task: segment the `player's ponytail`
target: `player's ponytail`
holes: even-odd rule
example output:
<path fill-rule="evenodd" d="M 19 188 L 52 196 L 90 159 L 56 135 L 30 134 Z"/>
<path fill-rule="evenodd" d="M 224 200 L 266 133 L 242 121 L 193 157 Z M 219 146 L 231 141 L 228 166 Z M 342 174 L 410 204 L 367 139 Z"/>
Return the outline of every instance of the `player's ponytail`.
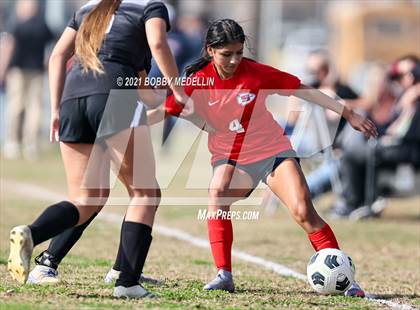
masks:
<path fill-rule="evenodd" d="M 205 41 L 201 57 L 197 61 L 190 65 L 186 67 L 185 72 L 186 76 L 190 76 L 204 67 L 211 61 L 211 57 L 207 51 L 207 47 L 217 48 L 221 48 L 225 45 L 238 42 L 243 43 L 245 42 L 246 37 L 242 28 L 237 22 L 231 19 L 222 19 L 214 22 L 210 25 L 207 32 Z"/>
<path fill-rule="evenodd" d="M 101 0 L 99 4 L 86 15 L 77 33 L 75 47 L 75 53 L 83 68 L 84 73 L 90 70 L 96 73 L 104 73 L 102 64 L 97 55 L 101 47 L 105 34 L 105 33 L 113 15 L 118 8 L 122 0 Z"/>

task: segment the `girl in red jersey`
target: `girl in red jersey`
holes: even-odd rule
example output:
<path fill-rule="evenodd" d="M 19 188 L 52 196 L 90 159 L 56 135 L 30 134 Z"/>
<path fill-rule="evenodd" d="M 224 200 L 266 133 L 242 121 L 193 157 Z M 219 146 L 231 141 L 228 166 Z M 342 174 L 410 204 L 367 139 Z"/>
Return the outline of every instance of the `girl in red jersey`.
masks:
<path fill-rule="evenodd" d="M 209 190 L 209 211 L 216 215 L 217 210 L 229 211 L 232 203 L 248 196 L 261 180 L 284 202 L 295 220 L 305 231 L 315 251 L 327 248 L 339 248 L 338 244 L 333 232 L 326 222 L 318 215 L 311 201 L 306 181 L 290 142 L 265 106 L 265 99 L 269 94 L 293 95 L 339 113 L 356 129 L 364 133 L 366 137 L 377 136 L 376 129 L 372 122 L 355 113 L 350 109 L 320 92 L 302 84 L 298 78 L 292 75 L 243 57 L 245 37 L 243 30 L 235 21 L 227 19 L 214 22 L 208 29 L 205 45 L 205 54 L 198 62 L 186 68 L 187 76 L 207 79 L 214 78 L 214 84 L 205 86 L 186 86 L 185 91 L 192 99 L 195 113 L 206 121 L 215 130 L 209 133 L 208 146 L 212 156 L 213 175 Z M 208 219 L 208 234 L 215 263 L 218 269 L 217 277 L 205 286 L 205 290 L 219 289 L 234 292 L 231 262 L 231 250 L 233 239 L 232 220 L 217 218 Z M 169 96 L 165 103 L 165 112 L 174 115 L 187 116 L 182 105 L 178 104 L 173 96 Z M 363 290 L 355 283 L 345 294 L 353 296 L 364 296 Z M 157 121 L 163 110 L 155 110 L 149 114 L 149 124 Z"/>

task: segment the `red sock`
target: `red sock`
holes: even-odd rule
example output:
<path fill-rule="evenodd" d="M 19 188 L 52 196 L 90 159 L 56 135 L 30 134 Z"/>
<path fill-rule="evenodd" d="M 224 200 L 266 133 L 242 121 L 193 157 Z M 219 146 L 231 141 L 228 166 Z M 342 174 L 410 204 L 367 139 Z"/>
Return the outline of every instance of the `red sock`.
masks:
<path fill-rule="evenodd" d="M 318 231 L 308 234 L 308 237 L 315 251 L 318 251 L 327 248 L 332 248 L 339 249 L 338 243 L 332 230 L 328 224 L 325 224 L 323 228 Z"/>
<path fill-rule="evenodd" d="M 230 272 L 232 271 L 231 262 L 231 252 L 233 240 L 233 231 L 232 224 L 231 220 L 221 219 L 210 219 L 207 221 L 208 227 L 208 232 L 211 249 L 215 264 L 218 269 L 223 269 Z"/>

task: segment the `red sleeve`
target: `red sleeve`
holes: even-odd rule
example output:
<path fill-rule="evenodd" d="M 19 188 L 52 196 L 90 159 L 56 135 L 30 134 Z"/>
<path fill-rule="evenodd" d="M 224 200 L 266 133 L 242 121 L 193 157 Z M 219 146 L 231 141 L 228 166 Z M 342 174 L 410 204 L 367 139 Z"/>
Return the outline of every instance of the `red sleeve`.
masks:
<path fill-rule="evenodd" d="M 165 105 L 164 105 L 166 113 L 167 113 L 174 116 L 179 116 L 183 109 L 183 106 L 177 103 L 172 93 L 171 95 L 166 98 Z"/>
<path fill-rule="evenodd" d="M 300 86 L 301 82 L 299 78 L 291 74 L 279 70 L 269 66 L 264 66 L 263 75 L 264 79 L 264 88 L 269 89 L 273 91 L 273 93 L 278 93 L 282 95 L 293 95 Z"/>

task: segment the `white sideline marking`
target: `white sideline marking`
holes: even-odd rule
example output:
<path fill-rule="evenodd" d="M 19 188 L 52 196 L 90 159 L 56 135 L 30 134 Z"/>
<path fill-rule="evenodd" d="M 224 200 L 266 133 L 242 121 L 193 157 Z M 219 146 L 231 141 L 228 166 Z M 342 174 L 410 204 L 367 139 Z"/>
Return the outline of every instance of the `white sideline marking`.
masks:
<path fill-rule="evenodd" d="M 1 187 L 5 186 L 7 189 L 23 196 L 22 198 L 37 199 L 52 202 L 54 202 L 65 199 L 65 196 L 61 195 L 42 187 L 28 183 L 0 179 Z M 237 250 L 232 250 L 232 256 L 244 261 L 250 263 L 263 267 L 283 276 L 290 276 L 307 282 L 306 276 L 291 269 L 283 265 L 275 263 L 260 257 L 251 255 L 247 253 Z M 187 242 L 201 248 L 209 248 L 208 240 L 195 237 L 181 230 L 175 228 L 171 228 L 155 224 L 154 227 L 154 231 L 164 236 Z M 383 304 L 389 306 L 390 308 L 402 310 L 414 310 L 417 309 L 408 304 L 404 304 L 382 299 L 377 299 L 375 295 L 366 293 L 366 298 L 367 300 Z M 113 223 L 121 223 L 122 219 L 122 215 L 111 212 L 102 211 L 98 216 L 99 219 Z"/>

